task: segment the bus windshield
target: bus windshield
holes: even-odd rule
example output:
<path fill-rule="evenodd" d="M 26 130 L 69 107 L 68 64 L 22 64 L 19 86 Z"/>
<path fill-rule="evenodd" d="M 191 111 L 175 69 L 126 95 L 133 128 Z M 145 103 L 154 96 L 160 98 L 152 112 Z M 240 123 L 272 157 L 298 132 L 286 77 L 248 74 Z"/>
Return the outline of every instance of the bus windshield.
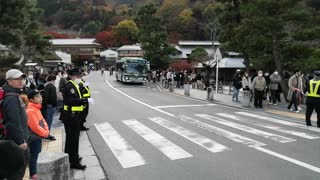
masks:
<path fill-rule="evenodd" d="M 147 73 L 147 69 L 146 65 L 142 64 L 138 64 L 128 63 L 126 67 L 126 73 L 134 73 L 145 74 Z"/>

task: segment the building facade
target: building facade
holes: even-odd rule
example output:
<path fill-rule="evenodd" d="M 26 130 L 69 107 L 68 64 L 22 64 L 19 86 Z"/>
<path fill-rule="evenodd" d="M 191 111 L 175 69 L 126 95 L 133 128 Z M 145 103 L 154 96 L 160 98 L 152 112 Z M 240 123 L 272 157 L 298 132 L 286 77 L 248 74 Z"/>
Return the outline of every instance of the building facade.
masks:
<path fill-rule="evenodd" d="M 118 54 L 119 58 L 126 57 L 143 57 L 144 55 L 144 53 L 139 44 L 134 44 L 136 45 L 125 45 L 117 49 Z"/>

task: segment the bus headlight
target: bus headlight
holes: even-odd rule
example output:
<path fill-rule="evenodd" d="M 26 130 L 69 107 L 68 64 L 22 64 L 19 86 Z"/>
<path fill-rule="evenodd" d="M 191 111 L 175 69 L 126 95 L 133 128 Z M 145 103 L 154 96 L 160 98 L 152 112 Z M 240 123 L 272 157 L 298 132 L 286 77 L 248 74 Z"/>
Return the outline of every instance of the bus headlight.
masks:
<path fill-rule="evenodd" d="M 129 77 L 125 77 L 126 80 L 129 80 Z"/>

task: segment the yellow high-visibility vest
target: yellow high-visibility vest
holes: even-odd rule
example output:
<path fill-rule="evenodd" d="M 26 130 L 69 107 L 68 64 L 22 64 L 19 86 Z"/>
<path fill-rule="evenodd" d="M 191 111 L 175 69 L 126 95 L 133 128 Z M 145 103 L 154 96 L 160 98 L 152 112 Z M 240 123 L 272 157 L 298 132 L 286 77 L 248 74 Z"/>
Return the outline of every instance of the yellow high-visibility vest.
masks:
<path fill-rule="evenodd" d="M 80 112 L 84 110 L 84 106 L 82 105 L 80 106 L 71 106 L 71 111 L 74 112 Z M 80 90 L 78 86 L 74 81 L 70 80 L 68 81 L 71 82 L 75 87 L 76 88 L 80 98 L 82 98 L 82 96 Z M 69 111 L 69 107 L 66 105 L 64 105 L 64 109 L 65 111 Z"/>
<path fill-rule="evenodd" d="M 317 94 L 319 89 L 320 84 L 320 80 L 317 81 L 311 80 L 309 86 L 310 84 L 310 89 L 308 93 L 308 96 L 311 97 L 315 97 L 320 98 L 320 94 Z"/>
<path fill-rule="evenodd" d="M 90 89 L 88 87 L 84 86 L 85 90 L 86 88 L 87 93 L 83 94 L 84 99 L 85 98 L 89 98 L 91 95 Z M 81 81 L 82 85 L 84 84 L 83 80 L 82 83 Z"/>

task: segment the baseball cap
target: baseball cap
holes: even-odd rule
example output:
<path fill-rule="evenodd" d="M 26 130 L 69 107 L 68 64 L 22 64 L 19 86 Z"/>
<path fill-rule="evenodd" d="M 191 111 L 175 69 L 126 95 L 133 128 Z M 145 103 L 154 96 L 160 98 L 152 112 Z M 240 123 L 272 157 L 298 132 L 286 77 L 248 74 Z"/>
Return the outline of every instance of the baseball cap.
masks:
<path fill-rule="evenodd" d="M 28 99 L 33 99 L 34 97 L 35 96 L 39 94 L 40 92 L 37 90 L 30 90 L 27 95 L 28 97 Z"/>
<path fill-rule="evenodd" d="M 70 76 L 77 75 L 82 75 L 83 70 L 80 68 L 73 68 L 75 69 L 70 69 L 68 72 L 68 73 Z"/>
<path fill-rule="evenodd" d="M 17 69 L 12 69 L 6 72 L 6 80 L 11 79 L 16 79 L 22 77 L 26 77 L 26 75 L 19 70 Z"/>

